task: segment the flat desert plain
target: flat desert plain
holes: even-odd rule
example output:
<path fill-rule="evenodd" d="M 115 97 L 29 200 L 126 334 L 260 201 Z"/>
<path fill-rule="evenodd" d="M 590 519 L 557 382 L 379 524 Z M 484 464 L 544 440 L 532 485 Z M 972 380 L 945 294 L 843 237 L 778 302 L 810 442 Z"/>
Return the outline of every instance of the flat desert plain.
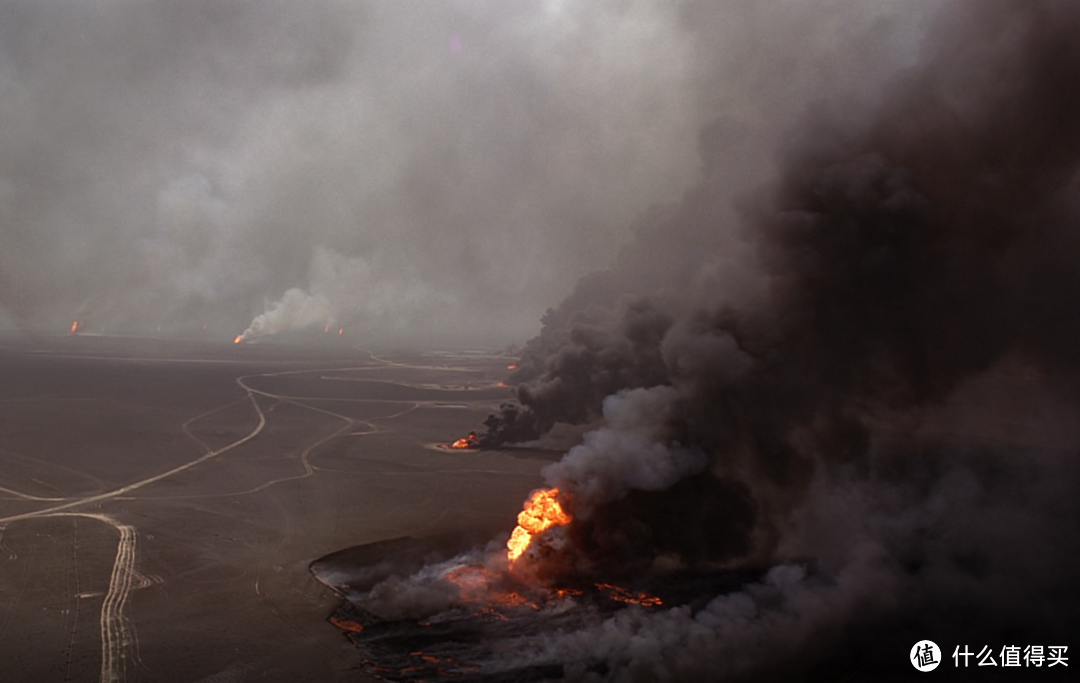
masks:
<path fill-rule="evenodd" d="M 395 354 L 375 353 L 336 342 L 317 347 L 75 336 L 0 340 L 0 678 L 5 681 L 119 681 L 237 683 L 244 681 L 366 681 L 358 652 L 328 620 L 339 598 L 308 571 L 312 561 L 345 548 L 399 537 L 452 538 L 464 545 L 507 534 L 527 493 L 541 484 L 540 469 L 560 453 L 528 449 L 456 452 L 435 447 L 477 428 L 487 412 L 508 398 L 506 358 L 477 352 Z"/>

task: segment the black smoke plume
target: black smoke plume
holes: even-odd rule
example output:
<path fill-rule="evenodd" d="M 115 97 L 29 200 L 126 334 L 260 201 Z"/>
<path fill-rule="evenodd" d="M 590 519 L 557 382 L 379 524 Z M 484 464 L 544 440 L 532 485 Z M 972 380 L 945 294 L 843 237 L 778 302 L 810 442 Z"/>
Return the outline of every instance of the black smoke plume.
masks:
<path fill-rule="evenodd" d="M 707 179 L 625 253 L 617 270 L 584 279 L 569 299 L 546 315 L 541 335 L 527 343 L 514 376 L 518 401 L 488 417 L 484 445 L 535 439 L 558 422 L 582 424 L 602 417 L 633 424 L 603 429 L 548 472 L 550 481 L 580 495 L 579 506 L 607 503 L 634 489 L 669 488 L 674 472 L 656 472 L 657 482 L 621 482 L 631 448 L 606 442 L 637 429 L 642 443 L 706 455 L 710 472 L 787 493 L 804 488 L 821 466 L 864 465 L 876 430 L 885 429 L 913 411 L 945 402 L 962 383 L 1013 362 L 1043 377 L 1059 393 L 1075 386 L 1080 328 L 1080 230 L 1079 226 L 1080 94 L 1072 85 L 1080 74 L 1076 10 L 1063 3 L 1016 4 L 984 3 L 957 27 L 944 21 L 929 62 L 896 81 L 878 104 L 858 110 L 836 102 L 809 112 L 782 152 L 783 176 L 774 186 L 740 201 L 745 240 L 751 243 L 760 278 L 733 288 L 720 286 L 714 241 L 700 236 L 732 229 L 721 221 L 723 192 Z M 725 138 L 712 129 L 701 137 L 706 170 L 723 166 L 724 149 L 709 145 Z M 626 404 L 645 402 L 649 408 L 628 418 L 608 415 L 637 410 Z"/>
<path fill-rule="evenodd" d="M 674 320 L 667 312 L 657 309 L 646 299 L 620 300 L 617 307 L 605 309 L 592 304 L 583 310 L 572 310 L 572 297 L 557 310 L 549 311 L 543 320 L 543 334 L 525 344 L 516 370 L 511 377 L 518 401 L 503 403 L 499 412 L 490 414 L 484 423 L 488 430 L 481 438 L 481 444 L 488 447 L 537 439 L 558 423 L 583 424 L 599 418 L 602 399 L 624 389 L 669 384 L 669 375 L 660 352 L 660 343 Z M 602 281 L 602 276 L 584 279 L 585 284 Z"/>
<path fill-rule="evenodd" d="M 923 637 L 951 646 L 1073 645 L 1080 630 L 1080 596 L 1073 583 L 1080 564 L 1076 411 L 1080 333 L 1080 6 L 1074 3 L 991 0 L 944 9 L 924 48 L 925 60 L 887 84 L 879 100 L 822 103 L 810 110 L 782 148 L 779 180 L 738 202 L 739 227 L 746 250 L 718 251 L 733 231 L 723 183 L 725 121 L 717 122 L 700 137 L 706 179 L 675 206 L 660 210 L 612 271 L 584 279 L 571 297 L 545 317 L 541 335 L 527 344 L 515 375 L 518 402 L 489 417 L 485 445 L 534 439 L 557 423 L 605 422 L 544 473 L 577 515 L 537 565 L 550 582 L 683 579 L 721 568 L 762 567 L 761 578 L 736 591 L 663 610 L 626 612 L 531 636 L 516 636 L 501 650 L 507 667 L 562 662 L 568 678 L 620 680 L 799 679 L 814 673 L 871 680 L 880 672 L 910 672 L 906 651 Z"/>

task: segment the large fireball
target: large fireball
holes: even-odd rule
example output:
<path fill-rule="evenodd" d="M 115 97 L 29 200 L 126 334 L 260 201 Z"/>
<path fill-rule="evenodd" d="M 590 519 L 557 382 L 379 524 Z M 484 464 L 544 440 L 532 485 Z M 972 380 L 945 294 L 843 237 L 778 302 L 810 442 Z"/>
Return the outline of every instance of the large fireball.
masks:
<path fill-rule="evenodd" d="M 507 544 L 508 551 L 507 556 L 510 562 L 516 561 L 529 546 L 534 536 L 553 526 L 566 525 L 572 521 L 572 516 L 565 512 L 557 499 L 559 491 L 556 487 L 552 489 L 540 489 L 533 492 L 518 516 L 518 525 L 514 530 Z"/>

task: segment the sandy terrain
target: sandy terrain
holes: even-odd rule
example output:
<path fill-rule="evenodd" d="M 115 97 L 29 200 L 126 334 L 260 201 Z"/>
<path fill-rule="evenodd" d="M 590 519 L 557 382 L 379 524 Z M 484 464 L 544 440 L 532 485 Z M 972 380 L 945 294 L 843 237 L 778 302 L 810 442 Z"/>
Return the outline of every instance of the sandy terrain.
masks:
<path fill-rule="evenodd" d="M 75 336 L 42 340 L 7 340 L 0 344 L 0 657 L 5 681 L 129 681 L 235 683 L 242 681 L 364 681 L 357 650 L 326 620 L 338 600 L 308 573 L 311 561 L 346 547 L 403 536 L 480 539 L 508 531 L 527 492 L 540 484 L 539 469 L 560 453 L 528 450 L 454 453 L 430 446 L 463 435 L 510 392 L 497 384 L 505 373 L 506 360 L 479 354 L 377 355 L 343 345 L 305 351 L 268 344 L 221 345 Z"/>

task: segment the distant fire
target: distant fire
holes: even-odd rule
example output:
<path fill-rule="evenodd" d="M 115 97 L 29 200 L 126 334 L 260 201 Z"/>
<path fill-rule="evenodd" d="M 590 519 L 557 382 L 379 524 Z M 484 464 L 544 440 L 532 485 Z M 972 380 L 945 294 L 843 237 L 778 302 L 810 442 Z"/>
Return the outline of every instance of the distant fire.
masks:
<path fill-rule="evenodd" d="M 70 330 L 70 334 L 75 334 L 79 328 L 79 324 L 78 320 L 74 320 L 72 324 Z"/>
<path fill-rule="evenodd" d="M 511 364 L 507 366 L 508 371 L 509 370 L 513 370 L 517 369 L 517 365 L 515 364 Z"/>
<path fill-rule="evenodd" d="M 327 324 L 324 328 L 324 333 L 329 333 L 331 328 L 329 324 Z"/>
<path fill-rule="evenodd" d="M 450 444 L 449 447 L 453 449 L 463 450 L 468 449 L 476 449 L 479 445 L 479 436 L 475 431 L 471 431 L 467 436 L 459 439 Z"/>
<path fill-rule="evenodd" d="M 559 489 L 538 489 L 531 496 L 518 516 L 518 524 L 507 543 L 507 557 L 510 562 L 515 562 L 531 544 L 533 537 L 551 527 L 569 524 L 572 520 L 572 516 L 564 511 L 558 500 Z"/>
<path fill-rule="evenodd" d="M 234 340 L 234 344 L 239 344 L 244 341 L 244 339 L 243 335 L 238 335 Z"/>
<path fill-rule="evenodd" d="M 339 328 L 338 333 L 340 335 L 342 335 L 344 331 L 344 329 L 343 328 Z"/>

